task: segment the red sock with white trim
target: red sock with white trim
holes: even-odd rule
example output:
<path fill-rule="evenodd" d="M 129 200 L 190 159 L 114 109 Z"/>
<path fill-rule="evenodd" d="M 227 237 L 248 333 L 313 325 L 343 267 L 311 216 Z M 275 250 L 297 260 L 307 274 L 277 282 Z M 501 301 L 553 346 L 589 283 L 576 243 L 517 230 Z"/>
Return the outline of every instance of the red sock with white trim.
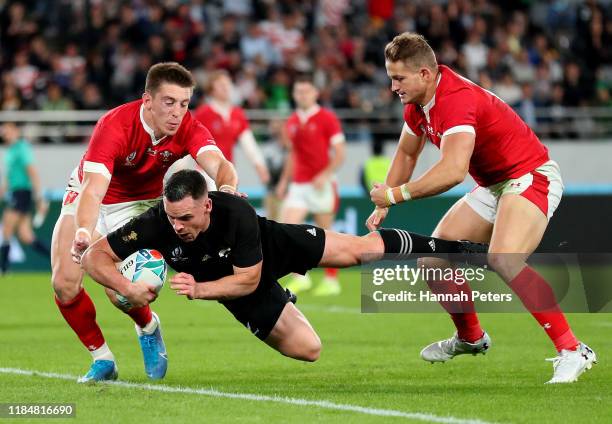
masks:
<path fill-rule="evenodd" d="M 64 304 L 55 296 L 55 301 L 63 317 L 76 334 L 86 348 L 92 352 L 106 344 L 101 330 L 96 321 L 96 312 L 94 304 L 84 288 L 74 298 Z"/>
<path fill-rule="evenodd" d="M 543 328 L 559 353 L 562 349 L 571 350 L 575 350 L 579 343 L 572 331 L 563 313 L 557 303 L 555 295 L 553 291 L 545 279 L 529 266 L 525 266 L 521 271 L 509 284 L 512 289 L 519 297 L 524 305 Z"/>

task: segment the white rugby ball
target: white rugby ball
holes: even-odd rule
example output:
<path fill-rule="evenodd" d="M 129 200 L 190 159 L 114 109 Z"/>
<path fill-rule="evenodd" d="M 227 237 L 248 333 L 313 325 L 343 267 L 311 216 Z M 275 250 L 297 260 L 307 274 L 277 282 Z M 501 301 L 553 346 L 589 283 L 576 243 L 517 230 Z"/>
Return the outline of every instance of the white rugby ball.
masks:
<path fill-rule="evenodd" d="M 165 281 L 167 273 L 167 265 L 163 257 L 159 251 L 151 249 L 142 249 L 129 256 L 117 265 L 119 272 L 126 278 L 132 282 L 141 281 L 155 288 L 155 292 L 159 293 Z M 127 308 L 132 307 L 125 297 L 117 293 L 116 296 L 122 307 Z"/>

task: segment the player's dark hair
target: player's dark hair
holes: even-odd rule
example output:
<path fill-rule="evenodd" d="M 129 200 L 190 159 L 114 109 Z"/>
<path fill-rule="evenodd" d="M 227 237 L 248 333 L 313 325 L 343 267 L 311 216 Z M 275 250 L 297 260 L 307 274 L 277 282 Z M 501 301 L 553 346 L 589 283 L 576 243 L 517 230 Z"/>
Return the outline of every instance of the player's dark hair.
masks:
<path fill-rule="evenodd" d="M 165 185 L 163 194 L 166 199 L 171 202 L 177 202 L 189 196 L 196 200 L 200 199 L 206 195 L 208 191 L 206 182 L 203 176 L 200 172 L 193 170 L 180 170 L 170 176 Z"/>
<path fill-rule="evenodd" d="M 316 87 L 316 85 L 314 81 L 314 78 L 312 74 L 304 73 L 302 73 L 297 75 L 294 79 L 294 84 L 301 83 L 308 83 Z"/>
<path fill-rule="evenodd" d="M 384 52 L 386 61 L 395 62 L 401 61 L 406 63 L 415 68 L 426 67 L 433 70 L 437 70 L 437 63 L 434 51 L 423 36 L 417 33 L 405 32 L 394 37 L 392 41 L 387 44 Z"/>
<path fill-rule="evenodd" d="M 176 62 L 163 62 L 152 65 L 147 74 L 145 86 L 145 91 L 153 96 L 162 84 L 163 83 L 175 84 L 184 88 L 195 88 L 195 81 L 190 71 L 178 63 Z"/>

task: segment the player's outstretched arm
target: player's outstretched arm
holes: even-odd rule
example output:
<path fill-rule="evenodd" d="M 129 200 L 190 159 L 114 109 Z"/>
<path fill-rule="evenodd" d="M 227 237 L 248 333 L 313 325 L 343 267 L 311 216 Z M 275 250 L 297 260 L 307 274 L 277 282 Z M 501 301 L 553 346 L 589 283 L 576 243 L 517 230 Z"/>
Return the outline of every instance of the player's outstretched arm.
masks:
<path fill-rule="evenodd" d="M 108 288 L 111 289 L 124 296 L 132 306 L 136 307 L 145 306 L 154 300 L 157 296 L 155 289 L 141 282 L 132 283 L 121 274 L 117 269 L 115 263 L 122 261 L 114 252 L 110 246 L 105 236 L 91 245 L 85 252 L 82 257 L 82 267 L 95 281 Z"/>
<path fill-rule="evenodd" d="M 110 183 L 110 178 L 100 173 L 84 172 L 83 179 L 82 189 L 76 211 L 75 216 L 76 231 L 71 250 L 72 258 L 76 263 L 80 263 L 82 254 L 89 246 L 92 241 L 92 237 L 98 218 L 100 207 Z"/>
<path fill-rule="evenodd" d="M 392 187 L 408 182 L 412 175 L 419 156 L 424 146 L 425 140 L 424 136 L 417 136 L 409 133 L 405 124 L 401 132 L 397 148 L 387 175 L 385 185 Z M 366 226 L 370 232 L 379 228 L 382 224 L 388 213 L 387 206 L 375 207 L 375 209 L 366 221 Z"/>
<path fill-rule="evenodd" d="M 196 282 L 192 275 L 185 273 L 180 273 L 171 278 L 170 283 L 172 289 L 176 291 L 177 295 L 184 295 L 191 299 L 216 300 L 229 300 L 245 296 L 253 292 L 257 287 L 261 278 L 261 272 L 263 261 L 259 261 L 256 265 L 242 268 L 233 266 L 234 274 L 217 280 L 204 282 Z"/>
<path fill-rule="evenodd" d="M 247 128 L 239 135 L 239 142 L 247 157 L 251 162 L 255 168 L 260 179 L 263 184 L 267 184 L 270 180 L 270 176 L 268 168 L 265 162 L 263 154 L 257 143 L 251 128 Z"/>
<path fill-rule="evenodd" d="M 446 191 L 463 181 L 468 172 L 470 160 L 474 148 L 475 134 L 464 132 L 443 136 L 441 144 L 441 159 L 420 177 L 413 181 L 398 186 L 378 185 L 371 192 L 371 199 L 378 207 L 387 207 L 397 203 L 409 200 L 433 196 Z"/>
<path fill-rule="evenodd" d="M 281 174 L 279 180 L 275 189 L 276 193 L 275 193 L 278 198 L 283 199 L 287 193 L 287 189 L 291 180 L 293 173 L 293 147 L 291 142 L 287 141 L 285 144 L 287 149 L 287 153 Z"/>
<path fill-rule="evenodd" d="M 237 173 L 232 163 L 225 159 L 219 151 L 213 150 L 208 150 L 201 153 L 197 156 L 196 161 L 201 168 L 212 178 L 214 179 L 219 191 L 224 191 L 233 193 L 236 192 L 238 181 Z"/>

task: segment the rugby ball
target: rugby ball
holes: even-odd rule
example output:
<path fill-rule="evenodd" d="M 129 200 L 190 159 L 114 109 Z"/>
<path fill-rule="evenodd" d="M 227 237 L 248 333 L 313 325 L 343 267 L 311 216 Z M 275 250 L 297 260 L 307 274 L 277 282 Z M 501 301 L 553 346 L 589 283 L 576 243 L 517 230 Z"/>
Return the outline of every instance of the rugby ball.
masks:
<path fill-rule="evenodd" d="M 127 257 L 125 260 L 117 264 L 117 268 L 123 276 L 132 282 L 141 281 L 149 285 L 154 287 L 156 292 L 159 293 L 165 281 L 167 273 L 167 265 L 163 257 L 159 251 L 150 249 L 141 249 Z M 125 297 L 117 293 L 116 296 L 121 306 L 125 308 L 132 307 Z"/>

